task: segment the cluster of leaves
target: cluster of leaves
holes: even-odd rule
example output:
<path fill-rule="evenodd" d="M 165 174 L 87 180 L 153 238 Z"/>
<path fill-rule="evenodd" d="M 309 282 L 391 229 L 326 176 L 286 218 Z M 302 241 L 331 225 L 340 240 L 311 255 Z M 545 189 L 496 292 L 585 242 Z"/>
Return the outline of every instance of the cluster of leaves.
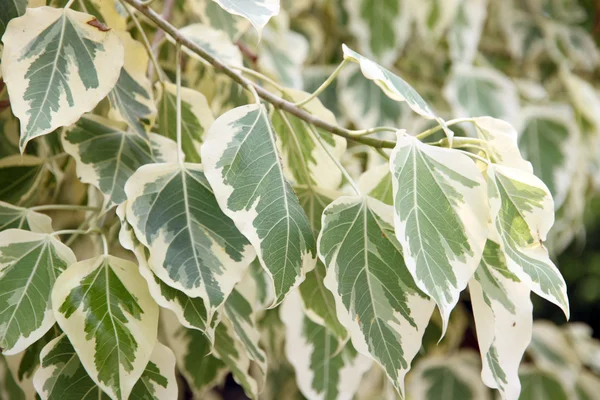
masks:
<path fill-rule="evenodd" d="M 559 388 L 565 397 L 591 398 L 597 391 L 598 345 L 580 325 L 561 330 L 545 323 L 533 324 L 531 291 L 569 313 L 566 284 L 544 245 L 557 212 L 559 222 L 549 238 L 554 252 L 560 252 L 581 230 L 586 194 L 595 189 L 593 151 L 598 141 L 600 99 L 591 85 L 575 73 L 594 71 L 600 56 L 590 37 L 575 25 L 582 16 L 575 4 L 554 1 L 456 0 L 372 2 L 368 0 L 328 1 L 231 0 L 155 1 L 149 6 L 137 0 L 14 1 L 0 15 L 2 41 L 0 123 L 0 341 L 4 356 L 0 389 L 11 398 L 177 399 L 179 374 L 197 398 L 208 398 L 230 372 L 250 398 L 344 399 L 406 396 L 427 400 L 442 392 L 456 399 L 484 399 L 496 388 L 504 399 L 534 398 L 539 391 Z M 461 298 L 469 293 L 480 356 L 459 349 L 468 319 Z M 484 54 L 490 36 L 506 34 L 506 46 Z M 534 367 L 519 367 L 528 346 Z M 565 90 L 570 94 L 570 104 L 553 101 Z"/>

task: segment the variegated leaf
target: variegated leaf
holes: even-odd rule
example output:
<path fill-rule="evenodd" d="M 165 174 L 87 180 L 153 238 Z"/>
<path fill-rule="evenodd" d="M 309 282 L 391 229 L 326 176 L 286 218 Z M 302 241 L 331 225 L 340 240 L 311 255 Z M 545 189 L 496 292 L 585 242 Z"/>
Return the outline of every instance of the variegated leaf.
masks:
<path fill-rule="evenodd" d="M 515 86 L 510 79 L 497 70 L 491 68 L 456 65 L 448 79 L 444 91 L 444 96 L 451 105 L 456 117 L 474 117 L 489 116 L 511 122 L 515 122 L 519 108 L 519 97 Z"/>
<path fill-rule="evenodd" d="M 368 129 L 378 126 L 402 126 L 403 120 L 409 112 L 407 106 L 389 97 L 373 82 L 364 78 L 358 65 L 349 65 L 341 71 L 338 78 L 337 97 L 344 115 L 360 129 Z"/>
<path fill-rule="evenodd" d="M 45 346 L 40 355 L 41 367 L 36 371 L 34 382 L 36 389 L 42 400 L 54 399 L 73 400 L 106 400 L 111 398 L 99 388 L 89 376 L 67 336 L 63 334 L 53 340 Z M 135 385 L 129 398 L 133 400 L 170 400 L 177 397 L 177 385 L 174 373 L 175 365 L 175 359 L 172 352 L 165 346 L 157 342 L 147 365 L 141 377 Z"/>
<path fill-rule="evenodd" d="M 0 201 L 16 204 L 30 203 L 33 197 L 37 195 L 37 191 L 46 171 L 44 160 L 33 156 L 27 155 L 21 156 L 15 155 L 0 159 Z"/>
<path fill-rule="evenodd" d="M 468 65 L 472 63 L 476 55 L 483 27 L 487 14 L 488 0 L 461 0 L 456 13 L 454 21 L 450 26 L 447 35 L 447 39 L 452 59 L 454 63 L 462 63 Z"/>
<path fill-rule="evenodd" d="M 477 136 L 485 141 L 482 144 L 493 163 L 518 169 L 531 173 L 533 169 L 531 164 L 522 157 L 518 144 L 517 132 L 513 126 L 502 120 L 490 117 L 478 117 L 473 119 Z"/>
<path fill-rule="evenodd" d="M 414 88 L 401 78 L 390 71 L 367 58 L 352 50 L 344 44 L 343 46 L 344 59 L 358 63 L 364 77 L 376 83 L 388 97 L 398 102 L 404 102 L 416 113 L 427 119 L 435 120 L 441 125 L 450 140 L 453 136 L 453 132 L 448 128 L 443 120 L 437 116 L 427 103 L 417 92 Z"/>
<path fill-rule="evenodd" d="M 452 309 L 456 305 L 460 293 L 467 285 L 479 263 L 487 237 L 489 215 L 486 197 L 485 182 L 477 166 L 469 157 L 454 150 L 429 146 L 399 131 L 396 146 L 391 156 L 390 165 L 392 176 L 395 216 L 395 229 L 397 237 L 402 246 L 405 262 L 417 285 L 436 302 L 442 316 L 444 333 Z"/>
<path fill-rule="evenodd" d="M 431 43 L 436 44 L 442 35 L 448 28 L 453 26 L 457 21 L 456 15 L 462 0 L 434 0 L 426 2 L 414 1 L 409 0 L 411 7 L 411 13 L 414 15 L 416 30 L 424 39 L 426 43 Z"/>
<path fill-rule="evenodd" d="M 488 194 L 489 198 L 491 218 L 502 249 L 505 254 L 508 270 L 515 275 L 535 293 L 559 306 L 568 318 L 569 308 L 565 282 L 558 269 L 549 258 L 548 253 L 542 242 L 546 239 L 547 234 L 554 221 L 554 211 L 552 197 L 543 182 L 532 174 L 524 171 L 492 164 L 487 169 Z"/>
<path fill-rule="evenodd" d="M 172 313 L 161 314 L 161 326 L 163 327 L 169 346 L 175 355 L 177 362 L 177 366 L 178 370 L 184 377 L 197 398 L 205 398 L 206 392 L 224 380 L 228 372 L 226 365 L 219 358 L 215 357 L 213 344 L 209 338 L 200 331 L 191 329 L 186 329 L 180 326 Z"/>
<path fill-rule="evenodd" d="M 3 38 L 4 46 L 1 65 L 3 78 L 7 85 L 10 97 L 12 111 L 20 119 L 21 128 L 20 148 L 22 153 L 29 140 L 48 133 L 59 127 L 72 124 L 84 113 L 90 111 L 106 96 L 116 83 L 124 60 L 123 47 L 117 35 L 97 22 L 96 17 L 68 9 L 59 9 L 48 7 L 28 8 L 24 16 L 12 20 Z"/>
<path fill-rule="evenodd" d="M 600 378 L 595 374 L 584 370 L 580 372 L 575 390 L 576 390 L 577 400 L 593 400 L 600 392 Z"/>
<path fill-rule="evenodd" d="M 393 205 L 393 191 L 392 176 L 389 165 L 386 163 L 368 169 L 359 177 L 359 187 L 362 193 L 366 193 L 367 195 L 380 201 L 388 205 Z"/>
<path fill-rule="evenodd" d="M 518 400 L 521 388 L 518 375 L 519 366 L 524 353 L 531 339 L 532 329 L 532 304 L 530 298 L 530 290 L 512 273 L 507 268 L 504 254 L 497 243 L 488 239 L 486 244 L 481 262 L 469 286 L 483 368 L 482 373 L 483 382 L 489 387 L 498 389 L 505 400 Z"/>
<path fill-rule="evenodd" d="M 476 354 L 464 352 L 446 358 L 442 357 L 431 357 L 421 360 L 411 375 L 407 390 L 411 399 L 418 400 L 487 400 L 491 397 L 482 382 L 479 374 Z"/>
<path fill-rule="evenodd" d="M 410 28 L 412 20 L 408 0 L 382 0 L 375 8 L 369 0 L 345 0 L 344 5 L 349 17 L 349 28 L 359 41 L 361 51 L 384 65 L 390 65 L 394 62 L 410 36 Z"/>
<path fill-rule="evenodd" d="M 0 345 L 5 355 L 17 354 L 39 339 L 51 328 L 55 321 L 52 311 L 51 300 L 51 292 L 57 278 L 67 267 L 76 262 L 75 256 L 69 248 L 50 235 L 15 229 L 11 229 L 0 232 L 0 300 Z"/>
<path fill-rule="evenodd" d="M 125 49 L 125 60 L 115 87 L 109 92 L 108 97 L 112 106 L 109 116 L 113 119 L 126 122 L 131 129 L 142 138 L 148 139 L 147 132 L 153 124 L 157 113 L 152 91 L 152 84 L 146 75 L 149 59 L 148 54 L 141 43 L 133 39 L 128 32 L 117 32 Z"/>
<path fill-rule="evenodd" d="M 273 127 L 278 136 L 278 145 L 280 146 L 286 174 L 295 184 L 313 186 L 325 189 L 337 189 L 342 181 L 342 173 L 320 143 L 316 135 L 320 135 L 320 140 L 328 147 L 328 151 L 339 161 L 346 150 L 346 139 L 320 130 L 292 115 L 276 110 L 272 116 Z M 330 123 L 336 124 L 335 116 L 323 106 L 319 100 L 315 99 L 302 107 L 307 111 Z M 286 100 L 297 103 L 310 95 L 302 91 L 288 89 L 283 95 Z"/>
<path fill-rule="evenodd" d="M 226 299 L 236 283 L 240 281 L 248 265 L 255 256 L 252 248 L 230 219 L 221 211 L 201 166 L 197 164 L 154 164 L 143 166 L 129 179 L 125 187 L 128 199 L 126 212 L 127 220 L 134 230 L 138 240 L 149 249 L 148 263 L 153 272 L 165 283 L 191 297 L 201 297 L 205 303 L 210 321 L 216 310 Z"/>
<path fill-rule="evenodd" d="M 181 142 L 182 150 L 186 156 L 186 161 L 195 163 L 201 161 L 200 152 L 200 146 L 205 132 L 214 120 L 211 110 L 203 94 L 193 89 L 182 87 L 180 92 L 181 96 L 181 129 L 182 135 Z M 177 108 L 176 85 L 166 82 L 157 86 L 160 91 L 156 131 L 166 137 L 177 140 L 177 120 L 176 116 Z"/>
<path fill-rule="evenodd" d="M 127 17 L 129 16 L 123 4 L 117 0 L 83 0 L 87 12 L 97 17 L 99 21 L 103 23 L 112 29 L 114 29 L 119 32 L 127 30 Z M 29 0 L 31 8 L 31 1 L 40 1 L 38 0 Z"/>
<path fill-rule="evenodd" d="M 243 67 L 243 63 L 242 54 L 239 48 L 231 42 L 231 40 L 225 32 L 200 23 L 195 23 L 184 27 L 179 30 L 181 34 L 211 55 L 227 65 L 237 67 Z M 194 57 L 203 62 L 207 62 L 185 46 L 184 49 L 190 56 Z M 169 40 L 173 41 L 172 37 L 168 36 Z"/>
<path fill-rule="evenodd" d="M 287 88 L 300 89 L 303 87 L 302 74 L 303 68 L 308 56 L 309 48 L 309 44 L 306 38 L 299 33 L 285 28 L 280 31 L 277 31 L 268 27 L 264 32 L 262 39 L 260 40 L 258 52 L 260 56 L 258 60 L 258 65 L 260 69 L 266 71 L 270 75 L 274 77 Z"/>
<path fill-rule="evenodd" d="M 229 216 L 254 247 L 263 267 L 270 273 L 274 287 L 276 304 L 280 303 L 286 294 L 301 283 L 307 271 L 313 270 L 316 261 L 315 240 L 308 219 L 290 185 L 286 180 L 278 157 L 273 130 L 264 105 L 247 105 L 231 110 L 217 119 L 210 128 L 201 150 L 207 178 L 224 213 Z"/>
<path fill-rule="evenodd" d="M 286 343 L 285 347 L 287 359 L 291 362 L 295 369 L 299 388 L 307 398 L 318 400 L 351 400 L 356 392 L 361 381 L 362 376 L 370 367 L 372 363 L 368 358 L 358 354 L 351 344 L 338 341 L 337 337 L 325 327 L 315 323 L 304 314 L 302 301 L 296 292 L 292 292 L 285 301 L 280 311 L 280 316 L 286 327 Z"/>
<path fill-rule="evenodd" d="M 280 0 L 213 0 L 217 3 L 225 10 L 232 14 L 241 16 L 250 21 L 260 35 L 263 29 L 268 22 L 270 18 L 279 14 L 280 6 Z"/>
<path fill-rule="evenodd" d="M 573 178 L 577 168 L 577 153 L 569 150 L 579 146 L 579 130 L 571 108 L 565 104 L 557 104 L 541 106 L 531 106 L 524 108 L 521 114 L 521 122 L 519 132 L 519 147 L 525 157 L 533 164 L 533 172 L 545 183 L 553 197 L 555 209 L 559 208 L 564 202 L 572 185 Z"/>
<path fill-rule="evenodd" d="M 534 368 L 528 367 L 530 368 L 522 368 L 519 374 L 522 385 L 521 397 L 520 395 L 519 400 L 538 400 L 542 399 L 563 400 L 571 399 L 567 391 L 562 385 L 556 375 L 551 372 L 544 371 Z"/>
<path fill-rule="evenodd" d="M 27 5 L 27 0 L 10 0 L 4 1 L 0 5 L 0 39 L 4 34 L 6 29 L 9 22 L 13 19 L 21 16 L 25 13 Z"/>
<path fill-rule="evenodd" d="M 250 25 L 248 20 L 230 14 L 221 7 L 213 0 L 193 0 L 188 3 L 195 14 L 201 19 L 203 23 L 219 30 L 226 32 L 231 40 L 234 41 L 239 38 L 240 35 L 243 34 Z"/>
<path fill-rule="evenodd" d="M 7 362 L 4 356 L 0 355 L 0 397 L 12 400 L 26 400 L 27 398 L 22 388 L 15 380 L 8 367 Z"/>
<path fill-rule="evenodd" d="M 130 131 L 124 131 L 109 120 L 93 115 L 85 115 L 74 125 L 65 131 L 62 136 L 62 141 L 65 151 L 75 158 L 78 177 L 82 182 L 91 184 L 97 188 L 103 193 L 105 201 L 105 207 L 109 208 L 126 201 L 125 184 L 140 166 L 161 160 L 163 153 L 170 161 L 176 158 L 177 146 L 175 142 L 156 134 L 150 134 L 151 145 L 139 135 Z M 161 154 L 154 154 L 153 148 L 160 149 Z"/>
<path fill-rule="evenodd" d="M 193 298 L 178 290 L 167 285 L 157 277 L 148 264 L 149 253 L 147 248 L 140 243 L 135 236 L 133 229 L 126 220 L 125 215 L 126 204 L 124 203 L 117 208 L 117 213 L 121 221 L 121 229 L 119 233 L 119 241 L 123 247 L 134 252 L 139 266 L 139 272 L 143 276 L 147 283 L 150 294 L 159 306 L 170 310 L 174 313 L 181 324 L 187 328 L 200 330 L 206 334 L 211 341 L 214 341 L 214 329 L 220 318 L 214 318 L 209 322 L 209 316 L 203 301 L 200 297 Z"/>
<path fill-rule="evenodd" d="M 55 316 L 61 328 L 65 332 L 89 375 L 98 386 L 114 400 L 127 399 L 138 380 L 142 375 L 156 343 L 158 320 L 158 308 L 149 293 L 144 280 L 140 275 L 135 264 L 112 256 L 102 256 L 82 261 L 70 266 L 57 280 L 52 291 L 52 304 Z"/>
<path fill-rule="evenodd" d="M 9 229 L 18 229 L 29 230 L 33 232 L 46 233 L 53 233 L 51 217 L 44 214 L 39 213 L 32 210 L 11 205 L 11 204 L 0 201 L 0 232 Z"/>
<path fill-rule="evenodd" d="M 561 68 L 559 76 L 565 87 L 575 109 L 577 109 L 588 122 L 593 124 L 596 128 L 600 128 L 600 96 L 596 93 L 595 89 L 590 83 L 569 71 L 568 68 Z"/>
<path fill-rule="evenodd" d="M 402 394 L 404 387 L 404 377 L 421 345 L 421 339 L 435 305 L 419 291 L 405 266 L 400 245 L 394 235 L 392 223 L 393 217 L 392 207 L 369 198 L 357 197 L 340 197 L 326 208 L 323 215 L 323 225 L 319 238 L 319 256 L 328 269 L 324 284 L 334 295 L 339 320 L 349 332 L 354 346 L 359 352 L 372 358 L 384 368 L 396 390 Z"/>

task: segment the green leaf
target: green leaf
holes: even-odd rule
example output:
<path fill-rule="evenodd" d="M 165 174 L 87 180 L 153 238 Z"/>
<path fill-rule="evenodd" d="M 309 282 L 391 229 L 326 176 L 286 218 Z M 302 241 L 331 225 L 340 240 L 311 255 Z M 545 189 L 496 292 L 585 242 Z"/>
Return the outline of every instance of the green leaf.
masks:
<path fill-rule="evenodd" d="M 21 16 L 25 13 L 27 5 L 27 0 L 9 0 L 3 2 L 0 5 L 0 38 L 3 36 L 7 28 L 8 23 L 13 19 Z"/>
<path fill-rule="evenodd" d="M 91 110 L 106 96 L 116 83 L 123 63 L 123 47 L 117 35 L 112 31 L 97 25 L 95 17 L 68 9 L 57 9 L 49 7 L 28 8 L 25 15 L 13 20 L 3 38 L 4 46 L 2 57 L 2 74 L 8 88 L 13 113 L 20 119 L 21 125 L 20 149 L 22 153 L 31 139 L 48 133 L 62 126 L 67 126 L 77 121 L 82 114 Z"/>
<path fill-rule="evenodd" d="M 7 364 L 6 360 L 4 356 L 0 355 L 0 395 L 4 400 L 4 398 L 12 400 L 25 400 L 26 396 L 23 390 L 20 386 L 15 380 Z"/>
<path fill-rule="evenodd" d="M 36 194 L 41 182 L 44 178 L 46 170 L 44 160 L 33 156 L 27 155 L 22 156 L 16 155 L 0 159 L 0 201 L 3 201 L 14 204 L 18 204 L 29 203 Z"/>
<path fill-rule="evenodd" d="M 53 340 L 44 347 L 41 354 L 41 366 L 37 371 L 34 378 L 34 384 L 38 393 L 43 400 L 52 399 L 75 400 L 86 399 L 110 399 L 110 397 L 99 388 L 89 376 L 67 336 L 63 334 Z M 174 374 L 175 360 L 171 350 L 157 342 L 150 359 L 140 379 L 135 385 L 129 398 L 133 400 L 169 400 L 177 397 L 177 387 Z"/>
<path fill-rule="evenodd" d="M 19 353 L 38 340 L 51 328 L 55 321 L 51 306 L 51 291 L 58 275 L 77 260 L 72 251 L 50 235 L 15 229 L 10 229 L 0 233 L 0 300 L 0 346 L 3 350 L 3 354 L 8 355 Z"/>
<path fill-rule="evenodd" d="M 404 104 L 392 99 L 373 82 L 364 78 L 359 67 L 355 65 L 349 65 L 342 70 L 338 78 L 338 88 L 337 93 L 340 104 L 345 116 L 355 124 L 358 129 L 369 129 L 378 126 L 402 126 L 402 123 L 408 113 L 408 107 Z"/>
<path fill-rule="evenodd" d="M 268 28 L 265 31 L 263 36 L 260 41 L 257 52 L 261 55 L 258 59 L 258 68 L 266 72 L 287 88 L 299 89 L 303 88 L 303 70 L 309 54 L 309 44 L 307 38 L 301 34 L 291 30 L 281 27 L 279 31 Z"/>
<path fill-rule="evenodd" d="M 490 68 L 461 65 L 455 65 L 443 91 L 444 96 L 451 106 L 456 117 L 476 117 L 489 116 L 511 122 L 516 120 L 519 109 L 519 99 L 516 87 L 511 80 L 498 70 Z"/>
<path fill-rule="evenodd" d="M 372 363 L 368 358 L 358 354 L 351 344 L 338 341 L 337 337 L 322 325 L 314 323 L 311 319 L 304 315 L 302 302 L 297 293 L 293 292 L 286 299 L 280 311 L 281 318 L 286 326 L 286 357 L 292 364 L 296 372 L 296 380 L 301 391 L 309 399 L 321 400 L 352 399 L 361 381 L 362 376 L 370 367 Z"/>
<path fill-rule="evenodd" d="M 49 216 L 24 208 L 11 205 L 11 204 L 0 201 L 0 232 L 9 229 L 19 229 L 28 230 L 41 233 L 52 233 L 53 231 L 51 218 Z"/>
<path fill-rule="evenodd" d="M 216 309 L 225 301 L 235 284 L 239 282 L 254 256 L 252 248 L 230 219 L 221 211 L 201 166 L 197 164 L 152 164 L 141 167 L 128 181 L 125 188 L 128 200 L 126 210 L 127 220 L 134 230 L 138 240 L 149 249 L 148 263 L 153 272 L 165 283 L 191 297 L 202 297 L 208 312 L 208 321 L 211 321 Z"/>
<path fill-rule="evenodd" d="M 412 17 L 409 8 L 410 1 L 404 0 L 382 0 L 375 8 L 369 0 L 345 0 L 344 5 L 349 15 L 349 29 L 357 37 L 361 50 L 384 65 L 391 65 L 396 59 L 410 36 Z"/>
<path fill-rule="evenodd" d="M 224 213 L 229 216 L 254 247 L 263 266 L 272 275 L 276 304 L 281 302 L 286 294 L 302 282 L 306 272 L 314 268 L 316 257 L 315 240 L 309 222 L 284 174 L 277 152 L 274 133 L 264 105 L 246 105 L 230 111 L 218 118 L 209 130 L 201 152 L 206 172 L 206 176 Z"/>
<path fill-rule="evenodd" d="M 571 107 L 565 104 L 556 104 L 543 106 L 530 106 L 523 109 L 521 116 L 522 121 L 520 126 L 519 147 L 522 151 L 525 158 L 533 164 L 533 172 L 545 183 L 553 197 L 555 209 L 559 208 L 564 202 L 572 185 L 573 178 L 577 168 L 577 153 L 569 150 L 576 148 L 579 143 L 579 132 Z"/>
<path fill-rule="evenodd" d="M 212 27 L 218 30 L 224 31 L 229 37 L 233 41 L 237 40 L 247 29 L 250 25 L 248 20 L 230 14 L 222 8 L 213 0 L 193 0 L 188 3 L 195 14 L 199 16 L 203 23 Z"/>
<path fill-rule="evenodd" d="M 319 240 L 319 256 L 328 269 L 324 284 L 334 295 L 339 320 L 349 332 L 354 346 L 359 352 L 372 358 L 382 366 L 398 392 L 403 393 L 404 376 L 410 367 L 410 363 L 420 348 L 421 339 L 433 310 L 433 303 L 419 291 L 404 264 L 400 245 L 394 236 L 392 223 L 393 215 L 391 207 L 372 199 L 360 197 L 340 197 L 327 207 L 323 215 L 323 225 Z"/>
<path fill-rule="evenodd" d="M 157 112 L 152 92 L 152 84 L 146 75 L 149 59 L 148 54 L 141 43 L 133 39 L 128 32 L 119 32 L 119 37 L 123 43 L 125 50 L 125 60 L 115 87 L 107 94 L 111 104 L 110 118 L 126 122 L 131 129 L 142 138 L 148 139 L 147 133 L 154 121 Z"/>
<path fill-rule="evenodd" d="M 317 129 L 311 125 L 290 114 L 275 110 L 272 115 L 272 122 L 274 130 L 277 134 L 277 143 L 280 147 L 286 174 L 295 184 L 313 186 L 326 189 L 337 189 L 343 180 L 341 172 L 327 152 L 333 155 L 339 161 L 345 152 L 347 143 L 345 139 Z M 305 110 L 325 121 L 336 124 L 335 116 L 323 106 L 320 100 L 316 99 L 303 106 Z M 301 101 L 310 95 L 306 92 L 289 89 L 282 96 L 287 100 L 293 102 Z M 327 147 L 327 151 L 322 147 L 316 135 L 320 135 L 320 139 Z"/>
<path fill-rule="evenodd" d="M 213 0 L 217 3 L 225 10 L 232 14 L 241 16 L 250 21 L 260 35 L 263 29 L 268 22 L 270 18 L 279 14 L 280 6 L 280 0 Z"/>
<path fill-rule="evenodd" d="M 226 33 L 210 26 L 199 23 L 195 23 L 179 29 L 181 34 L 211 55 L 227 65 L 237 67 L 243 67 L 243 58 L 240 49 L 234 44 Z M 186 47 L 182 49 L 189 55 L 209 65 L 204 59 Z M 173 42 L 173 38 L 168 35 L 168 39 Z"/>
<path fill-rule="evenodd" d="M 441 313 L 444 333 L 450 313 L 456 304 L 460 293 L 467 285 L 479 263 L 487 237 L 489 215 L 484 181 L 480 171 L 471 158 L 455 150 L 430 146 L 399 131 L 397 142 L 390 161 L 394 193 L 395 223 L 396 235 L 402 246 L 405 262 L 418 287 L 435 301 Z"/>
<path fill-rule="evenodd" d="M 182 150 L 186 156 L 186 160 L 190 162 L 201 162 L 200 145 L 205 132 L 214 120 L 212 113 L 206 99 L 202 93 L 189 88 L 181 87 L 181 114 Z M 176 96 L 176 85 L 166 82 L 161 85 L 157 84 L 157 88 L 161 89 L 159 99 L 159 103 L 158 107 L 159 111 L 156 130 L 159 134 L 177 141 L 177 122 L 176 113 L 177 109 Z"/>
<path fill-rule="evenodd" d="M 105 207 L 109 208 L 119 204 L 126 200 L 125 185 L 127 181 L 140 166 L 163 160 L 163 156 L 153 151 L 153 147 L 159 148 L 161 153 L 165 155 L 168 161 L 174 160 L 177 153 L 177 147 L 175 142 L 156 134 L 150 134 L 151 145 L 139 135 L 130 131 L 124 131 L 109 120 L 93 115 L 85 115 L 74 125 L 65 131 L 62 137 L 63 146 L 66 152 L 73 156 L 76 162 L 78 178 L 83 182 L 91 184 L 97 188 L 103 193 L 105 201 Z"/>
<path fill-rule="evenodd" d="M 158 308 L 149 293 L 144 280 L 140 275 L 135 264 L 112 256 L 100 256 L 73 264 L 57 279 L 52 292 L 52 303 L 55 316 L 61 328 L 67 335 L 88 374 L 100 388 L 115 400 L 127 399 L 136 383 L 141 376 L 149 360 L 156 342 L 158 319 Z"/>
<path fill-rule="evenodd" d="M 531 339 L 532 331 L 532 307 L 529 288 L 507 269 L 505 257 L 499 245 L 495 242 L 488 239 L 484 250 L 483 257 L 473 279 L 469 283 L 469 287 L 479 346 L 483 366 L 482 375 L 483 383 L 492 388 L 497 388 L 505 399 L 519 399 L 520 387 L 518 372 L 519 366 L 524 353 Z"/>
<path fill-rule="evenodd" d="M 487 169 L 488 194 L 492 221 L 502 249 L 505 254 L 508 269 L 535 293 L 559 306 L 568 318 L 569 308 L 565 282 L 558 269 L 549 258 L 548 252 L 543 243 L 554 221 L 554 210 L 552 198 L 547 188 L 541 180 L 533 175 L 524 171 L 492 164 Z"/>
<path fill-rule="evenodd" d="M 476 354 L 470 352 L 464 352 L 448 357 L 431 357 L 421 360 L 411 375 L 411 379 L 407 390 L 411 398 L 427 400 L 489 400 L 489 393 L 482 383 L 477 366 Z"/>
<path fill-rule="evenodd" d="M 443 120 L 437 116 L 427 103 L 417 92 L 414 88 L 401 78 L 385 68 L 349 48 L 345 44 L 342 46 L 345 60 L 349 60 L 358 64 L 364 77 L 376 83 L 388 97 L 398 102 L 405 102 L 414 112 L 427 119 L 435 120 L 441 125 L 450 140 L 453 136 L 453 132 L 448 128 Z"/>
<path fill-rule="evenodd" d="M 522 383 L 522 390 L 519 400 L 537 400 L 541 399 L 550 400 L 565 400 L 570 399 L 565 389 L 556 376 L 549 372 L 545 372 L 534 368 L 522 368 L 519 375 Z"/>

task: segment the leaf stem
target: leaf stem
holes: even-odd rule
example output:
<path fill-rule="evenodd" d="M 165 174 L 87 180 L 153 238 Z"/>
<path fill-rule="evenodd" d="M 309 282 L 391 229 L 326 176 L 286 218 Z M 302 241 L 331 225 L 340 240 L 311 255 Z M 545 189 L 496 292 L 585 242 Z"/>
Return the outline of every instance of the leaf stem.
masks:
<path fill-rule="evenodd" d="M 176 46 L 176 135 L 178 152 L 177 156 L 179 164 L 183 166 L 183 162 L 182 139 L 182 131 L 181 108 L 181 56 L 182 58 L 181 49 L 181 44 L 177 43 Z"/>
<path fill-rule="evenodd" d="M 237 70 L 241 72 L 249 75 L 261 80 L 263 80 L 271 85 L 278 90 L 284 93 L 285 89 L 282 85 L 281 85 L 265 75 L 259 72 L 242 66 L 243 67 L 237 66 L 231 66 L 232 69 Z"/>
<path fill-rule="evenodd" d="M 92 230 L 74 229 L 65 229 L 63 230 L 59 230 L 51 233 L 50 235 L 53 236 L 63 235 L 67 234 L 76 235 L 74 234 L 80 235 L 84 235 L 92 232 L 90 231 Z"/>
<path fill-rule="evenodd" d="M 300 107 L 308 103 L 315 98 L 325 90 L 329 87 L 329 86 L 337 77 L 343 68 L 349 63 L 349 59 L 344 59 L 326 80 L 309 96 L 303 100 L 298 102 L 294 103 L 295 106 Z"/>
<path fill-rule="evenodd" d="M 74 0 L 70 0 L 65 4 L 64 9 L 70 9 L 70 8 L 74 2 Z"/>
<path fill-rule="evenodd" d="M 123 0 L 139 11 L 169 35 L 177 42 L 189 49 L 215 67 L 216 70 L 224 73 L 234 81 L 251 91 L 255 91 L 258 97 L 263 99 L 277 108 L 287 112 L 305 121 L 310 124 L 342 137 L 376 148 L 394 148 L 395 142 L 381 139 L 365 137 L 354 137 L 352 131 L 326 121 L 319 118 L 296 106 L 291 102 L 284 99 L 270 92 L 246 78 L 193 42 L 184 36 L 172 25 L 158 14 L 157 12 L 143 4 L 138 0 Z"/>
<path fill-rule="evenodd" d="M 335 157 L 330 151 L 327 146 L 324 142 L 319 133 L 314 126 L 309 126 L 310 130 L 323 149 L 330 158 L 338 168 L 349 183 L 357 195 L 361 195 L 360 191 L 357 185 L 347 171 L 339 161 Z"/>
<path fill-rule="evenodd" d="M 374 133 L 381 132 L 395 132 L 399 129 L 398 128 L 392 127 L 382 126 L 384 127 L 378 127 L 361 130 L 358 130 L 350 131 L 352 136 L 357 137 L 366 136 Z"/>
<path fill-rule="evenodd" d="M 89 206 L 79 205 L 50 204 L 48 205 L 42 205 L 30 207 L 29 210 L 34 211 L 46 211 L 50 210 L 65 211 L 81 211 L 100 212 L 101 208 Z"/>
<path fill-rule="evenodd" d="M 429 136 L 443 129 L 442 125 L 437 125 L 433 127 L 420 133 L 415 136 L 418 139 L 422 141 L 423 140 Z M 446 126 L 450 126 L 461 123 L 466 122 L 473 122 L 473 118 L 458 118 L 446 122 Z"/>

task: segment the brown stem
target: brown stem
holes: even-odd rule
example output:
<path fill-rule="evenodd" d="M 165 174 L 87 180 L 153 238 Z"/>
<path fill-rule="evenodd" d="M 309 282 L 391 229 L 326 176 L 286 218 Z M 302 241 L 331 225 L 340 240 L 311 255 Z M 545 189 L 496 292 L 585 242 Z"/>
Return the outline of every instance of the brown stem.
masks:
<path fill-rule="evenodd" d="M 167 22 L 171 17 L 173 8 L 175 4 L 175 0 L 165 0 L 164 4 L 163 9 L 160 16 Z M 164 37 L 164 30 L 159 30 L 154 36 L 151 45 L 152 52 L 155 54 L 161 42 Z M 154 73 L 154 65 L 151 63 L 149 63 L 148 68 L 148 76 L 152 77 Z"/>
<path fill-rule="evenodd" d="M 209 63 L 218 71 L 222 72 L 234 81 L 249 90 L 254 89 L 261 98 L 275 107 L 281 110 L 291 114 L 308 123 L 332 133 L 354 141 L 362 143 L 375 148 L 393 148 L 396 142 L 368 137 L 355 137 L 350 130 L 328 122 L 321 119 L 296 106 L 292 103 L 270 92 L 239 74 L 215 57 L 208 53 L 196 44 L 185 37 L 172 25 L 152 9 L 144 5 L 137 0 L 124 0 L 152 21 L 166 33 L 170 35 L 175 41 L 186 47 Z"/>

